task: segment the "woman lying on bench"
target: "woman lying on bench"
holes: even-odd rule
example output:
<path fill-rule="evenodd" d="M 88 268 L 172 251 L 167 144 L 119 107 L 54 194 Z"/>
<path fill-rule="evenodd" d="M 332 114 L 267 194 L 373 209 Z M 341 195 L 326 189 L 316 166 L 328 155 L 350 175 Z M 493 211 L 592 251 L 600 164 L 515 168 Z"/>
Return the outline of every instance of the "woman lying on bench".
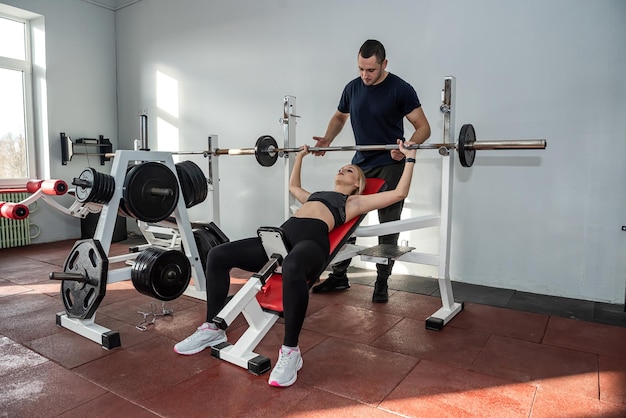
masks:
<path fill-rule="evenodd" d="M 302 160 L 309 153 L 308 146 L 303 146 L 296 157 L 290 180 L 290 192 L 302 205 L 293 216 L 281 226 L 291 247 L 282 264 L 283 290 L 284 338 L 277 362 L 269 377 L 269 385 L 283 387 L 292 385 L 297 380 L 297 372 L 302 366 L 303 362 L 298 346 L 298 339 L 306 314 L 309 297 L 308 281 L 315 281 L 328 263 L 330 251 L 328 233 L 335 227 L 351 219 L 377 209 L 386 207 L 407 197 L 413 172 L 416 150 L 407 149 L 402 141 L 398 139 L 399 148 L 408 160 L 396 189 L 368 195 L 360 195 L 367 181 L 360 167 L 351 164 L 342 167 L 336 175 L 334 191 L 310 193 L 301 187 L 301 172 Z M 269 260 L 260 238 L 255 237 L 222 244 L 211 249 L 207 257 L 206 269 L 207 321 L 200 326 L 194 334 L 175 345 L 174 349 L 177 353 L 185 355 L 195 354 L 208 347 L 227 341 L 225 332 L 211 322 L 225 305 L 230 285 L 230 270 L 235 267 L 256 273 Z"/>

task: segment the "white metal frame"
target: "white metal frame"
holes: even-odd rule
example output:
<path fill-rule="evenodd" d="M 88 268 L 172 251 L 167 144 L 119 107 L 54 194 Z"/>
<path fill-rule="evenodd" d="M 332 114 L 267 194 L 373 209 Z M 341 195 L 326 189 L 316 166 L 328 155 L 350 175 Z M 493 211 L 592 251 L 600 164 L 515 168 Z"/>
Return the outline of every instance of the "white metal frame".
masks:
<path fill-rule="evenodd" d="M 296 113 L 296 98 L 293 96 L 284 96 L 284 115 L 280 122 L 283 126 L 284 136 L 284 148 L 290 149 L 295 148 L 296 120 L 299 117 Z M 284 177 L 285 185 L 284 190 L 285 208 L 284 219 L 287 220 L 291 215 L 291 206 L 298 203 L 289 191 L 289 182 L 294 162 L 294 157 L 288 154 L 283 157 L 285 157 L 284 172 Z"/>
<path fill-rule="evenodd" d="M 109 202 L 103 206 L 93 239 L 99 241 L 105 254 L 109 253 L 115 224 L 119 208 L 119 203 L 123 195 L 123 189 L 128 165 L 137 162 L 160 162 L 165 165 L 177 176 L 177 172 L 171 153 L 164 152 L 117 150 L 111 170 L 115 183 L 115 190 Z M 190 222 L 179 182 L 179 198 L 174 214 L 177 226 L 177 230 L 186 255 L 191 265 L 196 290 L 204 292 L 206 288 L 206 282 L 202 265 L 191 227 Z M 115 348 L 121 344 L 119 334 L 95 323 L 95 314 L 89 319 L 70 318 L 65 312 L 57 313 L 57 324 L 102 345 L 105 348 Z M 132 267 L 129 266 L 107 271 L 107 284 L 123 281 L 130 279 Z M 109 263 L 132 260 L 138 256 L 139 252 L 109 258 Z"/>
<path fill-rule="evenodd" d="M 440 213 L 375 225 L 358 227 L 353 235 L 357 237 L 371 237 L 431 227 L 439 227 L 439 254 L 430 254 L 411 251 L 396 258 L 397 261 L 438 266 L 438 282 L 443 306 L 426 319 L 426 329 L 439 331 L 457 314 L 463 309 L 463 304 L 455 302 L 449 274 L 451 229 L 452 191 L 454 167 L 454 153 L 447 148 L 443 148 L 438 151 L 442 157 L 442 188 Z M 241 312 L 250 326 L 234 345 L 228 342 L 218 345 L 211 350 L 213 356 L 247 369 L 255 374 L 260 374 L 270 369 L 269 359 L 252 352 L 279 317 L 277 313 L 265 311 L 256 298 L 257 293 L 262 290 L 263 283 L 258 275 L 254 275 L 216 316 L 223 327 L 227 327 Z M 444 79 L 441 110 L 444 117 L 444 143 L 453 143 L 454 127 L 455 92 L 456 82 L 455 77 L 450 76 Z M 367 247 L 347 243 L 330 263 L 332 264 L 359 255 L 367 261 L 386 263 L 388 260 L 359 254 Z M 285 118 L 282 122 L 286 125 L 294 122 L 291 113 L 287 117 L 287 109 L 295 109 L 295 98 L 289 96 L 285 98 Z M 291 148 L 295 128 L 292 124 L 289 129 L 285 127 L 285 146 Z M 287 200 L 287 217 L 290 209 L 289 200 Z M 291 167 L 287 162 L 286 169 Z"/>
<path fill-rule="evenodd" d="M 361 226 L 355 231 L 354 236 L 359 237 L 372 237 L 431 227 L 439 227 L 439 249 L 438 254 L 430 254 L 411 251 L 396 258 L 395 260 L 438 267 L 438 282 L 442 303 L 442 307 L 426 319 L 426 329 L 441 330 L 463 307 L 462 303 L 455 302 L 449 274 L 452 206 L 452 192 L 454 168 L 454 153 L 447 148 L 443 148 L 438 151 L 442 157 L 442 187 L 440 211 L 440 215 L 431 215 L 367 226 Z M 442 91 L 442 104 L 440 109 L 444 117 L 443 143 L 454 143 L 454 128 L 456 80 L 454 76 L 449 76 L 444 79 L 444 87 Z M 367 247 L 354 244 L 346 244 L 333 260 L 331 264 L 359 255 Z M 378 259 L 374 257 L 361 255 L 362 259 L 369 262 L 386 263 L 387 259 Z"/>

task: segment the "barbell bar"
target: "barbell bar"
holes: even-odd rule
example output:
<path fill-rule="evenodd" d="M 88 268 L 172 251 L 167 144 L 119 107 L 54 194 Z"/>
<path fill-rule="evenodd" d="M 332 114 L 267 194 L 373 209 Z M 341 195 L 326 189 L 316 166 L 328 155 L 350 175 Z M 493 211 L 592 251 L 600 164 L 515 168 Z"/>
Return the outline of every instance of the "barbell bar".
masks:
<path fill-rule="evenodd" d="M 534 140 L 488 141 L 476 142 L 472 145 L 464 147 L 465 149 L 476 150 L 492 150 L 515 149 L 546 149 L 546 141 L 542 139 L 536 139 Z M 341 151 L 365 151 L 396 150 L 400 147 L 396 144 L 382 144 L 380 145 L 360 145 L 342 146 L 320 147 L 309 147 L 309 151 L 313 153 L 318 152 Z M 239 149 L 216 149 L 213 155 L 253 155 L 259 152 L 264 153 L 281 152 L 286 153 L 295 152 L 299 152 L 301 148 L 274 148 L 270 147 L 266 149 L 247 148 Z M 428 143 L 426 144 L 413 144 L 405 148 L 408 149 L 457 149 L 458 145 L 451 143 Z"/>
<path fill-rule="evenodd" d="M 547 145 L 546 139 L 532 139 L 501 141 L 476 141 L 475 130 L 471 124 L 465 124 L 460 128 L 458 143 L 441 143 L 411 144 L 408 149 L 437 149 L 441 155 L 446 155 L 452 148 L 457 150 L 461 164 L 465 167 L 472 167 L 476 150 L 535 149 L 545 149 Z M 213 155 L 255 155 L 259 163 L 263 166 L 270 166 L 274 164 L 280 155 L 299 152 L 301 148 L 279 148 L 273 137 L 269 136 L 263 136 L 258 139 L 255 148 L 221 149 L 216 149 L 209 153 Z M 319 152 L 346 151 L 382 151 L 399 149 L 399 144 L 381 144 L 379 145 L 357 145 L 326 147 L 310 147 L 309 151 L 314 153 Z"/>
<path fill-rule="evenodd" d="M 411 144 L 408 149 L 438 149 L 440 154 L 445 155 L 452 149 L 457 150 L 461 164 L 465 167 L 472 167 L 476 150 L 522 150 L 543 149 L 547 148 L 547 141 L 542 139 L 497 140 L 483 141 L 476 141 L 475 130 L 471 124 L 466 124 L 461 127 L 458 143 L 437 143 Z M 279 157 L 286 154 L 299 152 L 301 148 L 280 148 L 274 138 L 268 135 L 259 137 L 254 148 L 228 148 L 200 151 L 180 151 L 171 153 L 177 155 L 188 155 L 201 154 L 207 157 L 225 155 L 233 156 L 238 155 L 254 155 L 261 166 L 273 166 Z M 316 147 L 309 147 L 309 152 L 359 151 L 363 152 L 372 151 L 389 151 L 399 149 L 398 144 L 380 144 L 378 145 L 359 145 Z M 113 153 L 104 155 L 108 158 L 114 157 Z"/>

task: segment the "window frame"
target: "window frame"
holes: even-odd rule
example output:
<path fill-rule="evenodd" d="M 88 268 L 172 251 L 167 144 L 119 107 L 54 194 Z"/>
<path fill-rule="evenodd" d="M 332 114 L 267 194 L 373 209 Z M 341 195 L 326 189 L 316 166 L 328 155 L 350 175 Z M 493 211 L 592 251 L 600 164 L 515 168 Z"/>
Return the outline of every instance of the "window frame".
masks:
<path fill-rule="evenodd" d="M 26 155 L 27 168 L 28 172 L 26 178 L 16 178 L 12 179 L 0 178 L 0 188 L 24 187 L 29 179 L 33 178 L 37 178 L 36 147 L 34 122 L 33 77 L 32 52 L 32 29 L 30 20 L 26 18 L 0 10 L 0 18 L 16 21 L 24 24 L 25 47 L 25 59 L 22 60 L 0 56 L 0 68 L 19 71 L 22 71 L 23 92 L 25 125 Z"/>

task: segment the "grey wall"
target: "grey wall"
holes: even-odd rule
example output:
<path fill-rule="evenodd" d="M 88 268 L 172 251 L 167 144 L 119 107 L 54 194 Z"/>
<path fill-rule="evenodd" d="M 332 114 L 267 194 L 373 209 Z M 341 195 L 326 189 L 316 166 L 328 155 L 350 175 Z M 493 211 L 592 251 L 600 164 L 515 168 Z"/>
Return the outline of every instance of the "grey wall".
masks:
<path fill-rule="evenodd" d="M 624 178 L 626 90 L 623 74 L 626 67 L 626 3 L 620 0 L 442 1 L 390 0 L 384 4 L 372 1 L 255 1 L 153 0 L 136 2 L 114 12 L 78 1 L 15 1 L 46 15 L 48 58 L 57 70 L 48 75 L 51 138 L 61 129 L 78 131 L 73 135 L 89 135 L 115 127 L 111 65 L 113 38 L 117 39 L 118 147 L 130 148 L 139 134 L 138 111 L 148 110 L 151 146 L 162 150 L 205 149 L 208 134 L 219 134 L 221 147 L 252 147 L 257 137 L 268 134 L 282 140 L 282 128 L 278 123 L 285 94 L 297 97 L 297 144 L 310 143 L 312 135 L 322 135 L 345 83 L 356 75 L 356 52 L 366 38 L 380 39 L 388 49 L 389 69 L 415 86 L 433 130 L 430 142 L 441 142 L 440 94 L 445 75 L 457 77 L 457 131 L 463 123 L 473 123 L 480 139 L 547 138 L 546 151 L 496 151 L 479 153 L 472 169 L 455 168 L 451 272 L 453 280 L 561 296 L 623 304 L 626 280 L 625 233 L 619 229 L 626 224 Z M 252 157 L 220 157 L 221 227 L 231 239 L 252 235 L 260 224 L 279 224 L 283 218 L 284 173 L 280 164 L 268 169 L 258 166 Z M 404 217 L 438 211 L 440 188 L 440 157 L 434 152 L 422 151 Z M 330 187 L 334 170 L 351 157 L 345 152 L 307 160 L 303 182 L 312 189 Z M 421 251 L 437 251 L 437 231 L 427 230 L 402 234 Z M 399 263 L 394 271 L 427 275 L 436 273 L 429 267 Z M 175 97 L 159 102 L 165 89 L 157 86 L 157 79 L 166 79 L 177 88 Z M 212 220 L 209 203 L 192 209 L 191 219 Z M 335 143 L 354 144 L 349 127 Z M 62 74 L 60 64 L 71 65 L 69 75 Z M 72 164 L 73 175 L 85 165 Z M 175 115 L 162 108 L 174 105 Z M 206 167 L 201 156 L 193 160 Z M 66 95 L 73 85 L 78 93 Z"/>

